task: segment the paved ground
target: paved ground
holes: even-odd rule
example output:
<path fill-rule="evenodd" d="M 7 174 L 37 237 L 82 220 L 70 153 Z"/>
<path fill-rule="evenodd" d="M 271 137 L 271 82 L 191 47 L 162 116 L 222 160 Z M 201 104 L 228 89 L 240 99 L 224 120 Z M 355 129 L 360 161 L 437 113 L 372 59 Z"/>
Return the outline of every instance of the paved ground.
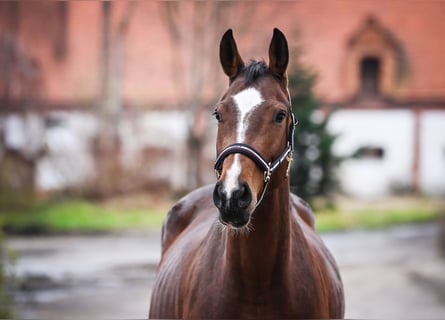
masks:
<path fill-rule="evenodd" d="M 18 318 L 35 319 L 131 319 L 147 318 L 150 294 L 156 264 L 159 258 L 159 234 L 148 233 L 105 236 L 81 236 L 23 238 L 13 237 L 7 238 L 7 247 L 16 254 L 15 262 L 12 267 L 17 281 L 15 309 Z M 322 235 L 339 263 L 345 286 L 347 307 L 346 318 L 445 318 L 445 260 L 440 257 L 437 247 L 438 226 L 434 224 L 395 227 L 381 231 L 355 231 Z"/>

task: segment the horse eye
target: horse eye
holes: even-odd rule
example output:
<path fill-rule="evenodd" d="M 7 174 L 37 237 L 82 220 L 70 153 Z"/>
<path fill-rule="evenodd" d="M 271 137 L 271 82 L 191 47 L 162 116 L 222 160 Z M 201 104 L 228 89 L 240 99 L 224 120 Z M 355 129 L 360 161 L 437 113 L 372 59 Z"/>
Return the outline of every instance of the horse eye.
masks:
<path fill-rule="evenodd" d="M 281 110 L 281 111 L 276 112 L 274 116 L 274 121 L 278 123 L 280 123 L 285 119 L 287 114 L 286 113 L 286 112 Z"/>
<path fill-rule="evenodd" d="M 223 121 L 222 120 L 222 116 L 220 112 L 216 111 L 214 111 L 212 115 L 215 116 L 216 120 L 219 122 Z"/>

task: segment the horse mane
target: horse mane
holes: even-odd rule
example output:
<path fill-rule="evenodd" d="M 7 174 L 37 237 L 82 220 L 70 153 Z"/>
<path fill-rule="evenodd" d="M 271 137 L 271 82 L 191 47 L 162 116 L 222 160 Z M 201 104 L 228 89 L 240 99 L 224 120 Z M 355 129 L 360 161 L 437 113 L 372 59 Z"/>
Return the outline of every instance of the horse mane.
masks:
<path fill-rule="evenodd" d="M 271 74 L 270 68 L 269 67 L 264 60 L 259 61 L 255 60 L 250 60 L 244 67 L 242 71 L 242 73 L 244 76 L 247 83 L 251 83 L 258 79 L 259 78 L 266 75 Z"/>

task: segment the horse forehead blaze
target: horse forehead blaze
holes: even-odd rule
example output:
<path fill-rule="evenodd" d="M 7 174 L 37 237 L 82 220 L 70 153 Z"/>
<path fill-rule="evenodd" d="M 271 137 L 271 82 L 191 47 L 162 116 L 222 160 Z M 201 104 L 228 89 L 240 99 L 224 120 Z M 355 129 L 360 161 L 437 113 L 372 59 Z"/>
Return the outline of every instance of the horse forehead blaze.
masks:
<path fill-rule="evenodd" d="M 237 127 L 236 129 L 237 133 L 237 142 L 242 143 L 244 139 L 248 123 L 248 118 L 251 112 L 260 105 L 264 100 L 264 99 L 261 93 L 258 89 L 251 87 L 243 90 L 232 96 L 234 102 L 237 109 L 238 116 Z"/>
<path fill-rule="evenodd" d="M 259 90 L 253 87 L 250 87 L 243 90 L 232 96 L 233 99 L 237 107 L 241 114 L 241 118 L 248 113 L 253 109 L 261 104 L 264 100 L 263 96 Z"/>

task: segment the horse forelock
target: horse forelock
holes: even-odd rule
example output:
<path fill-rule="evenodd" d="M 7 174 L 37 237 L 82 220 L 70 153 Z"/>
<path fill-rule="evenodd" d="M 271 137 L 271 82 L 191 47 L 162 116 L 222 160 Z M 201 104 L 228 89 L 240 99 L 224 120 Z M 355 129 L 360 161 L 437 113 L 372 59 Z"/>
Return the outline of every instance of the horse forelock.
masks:
<path fill-rule="evenodd" d="M 250 60 L 244 67 L 241 73 L 244 77 L 244 78 L 247 83 L 251 83 L 257 80 L 257 79 L 266 75 L 270 75 L 272 74 L 269 67 L 268 66 L 264 60 L 260 61 L 254 60 Z"/>

